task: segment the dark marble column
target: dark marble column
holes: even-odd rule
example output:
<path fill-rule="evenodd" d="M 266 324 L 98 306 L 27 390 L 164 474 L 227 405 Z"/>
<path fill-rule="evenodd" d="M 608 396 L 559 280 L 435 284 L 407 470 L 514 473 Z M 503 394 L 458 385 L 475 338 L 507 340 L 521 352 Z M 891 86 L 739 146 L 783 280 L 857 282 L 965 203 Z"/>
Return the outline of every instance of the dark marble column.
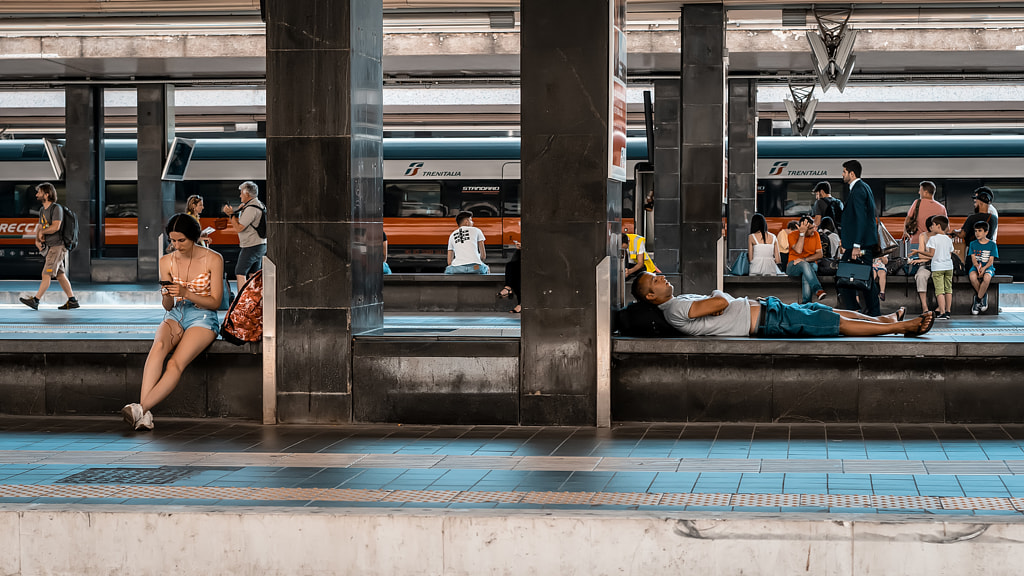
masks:
<path fill-rule="evenodd" d="M 138 259 L 137 272 L 139 281 L 156 281 L 159 273 L 159 260 L 167 239 L 162 242 L 161 237 L 168 221 L 175 211 L 175 183 L 161 180 L 161 176 L 174 136 L 174 85 L 140 85 L 137 90 L 138 176 Z"/>
<path fill-rule="evenodd" d="M 597 360 L 598 334 L 596 266 L 607 256 L 611 256 L 611 287 L 618 284 L 621 265 L 618 257 L 621 226 L 621 183 L 609 179 L 609 100 L 610 0 L 526 0 L 521 4 L 522 198 L 523 278 L 521 422 L 530 425 L 594 425 L 596 421 Z"/>
<path fill-rule="evenodd" d="M 99 207 L 103 204 L 104 176 L 104 155 L 103 142 L 104 118 L 103 87 L 76 85 L 65 88 L 66 126 L 65 153 L 65 197 L 58 199 L 75 213 L 79 220 L 79 245 L 69 256 L 69 278 L 73 281 L 91 281 L 91 262 L 96 253 L 102 229 Z"/>
<path fill-rule="evenodd" d="M 680 187 L 680 82 L 673 80 L 659 80 L 654 82 L 655 96 L 654 100 L 655 190 L 654 218 L 655 222 L 655 244 L 654 260 L 662 271 L 677 286 L 680 266 L 680 236 L 681 232 Z"/>
<path fill-rule="evenodd" d="M 753 79 L 737 79 L 728 81 L 729 96 L 728 125 L 728 177 L 727 181 L 728 203 L 728 241 L 729 255 L 728 262 L 731 262 L 737 251 L 747 251 L 750 218 L 756 211 L 756 178 L 757 82 Z"/>
<path fill-rule="evenodd" d="M 352 334 L 382 327 L 382 240 L 382 96 L 383 0 L 267 0 L 267 143 L 268 255 L 277 269 L 277 405 L 279 422 L 346 422 L 351 420 Z"/>
<path fill-rule="evenodd" d="M 681 101 L 682 143 L 680 148 L 681 168 L 681 231 L 680 260 L 681 285 L 677 287 L 677 293 L 710 293 L 718 284 L 719 241 L 722 235 L 722 214 L 725 166 L 724 135 L 725 115 L 725 13 L 723 4 L 684 5 L 680 29 L 682 37 L 681 64 Z"/>

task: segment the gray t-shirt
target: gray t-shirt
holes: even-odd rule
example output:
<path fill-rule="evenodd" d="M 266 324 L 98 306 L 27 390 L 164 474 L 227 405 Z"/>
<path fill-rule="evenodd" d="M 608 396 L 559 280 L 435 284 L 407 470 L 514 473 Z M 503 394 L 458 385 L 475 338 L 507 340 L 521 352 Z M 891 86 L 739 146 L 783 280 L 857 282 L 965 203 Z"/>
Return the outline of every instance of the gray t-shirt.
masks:
<path fill-rule="evenodd" d="M 39 222 L 40 228 L 45 228 L 55 221 L 61 221 L 63 226 L 64 215 L 62 206 L 56 203 L 51 203 L 50 208 L 41 208 Z M 50 247 L 64 245 L 59 229 L 57 232 L 44 235 L 44 245 Z"/>
<path fill-rule="evenodd" d="M 750 336 L 750 302 L 745 298 L 735 298 L 719 290 L 714 290 L 710 296 L 720 296 L 730 302 L 722 314 L 715 316 L 705 316 L 697 318 L 689 318 L 689 311 L 694 301 L 706 299 L 705 295 L 688 294 L 676 296 L 658 306 L 662 311 L 667 321 L 679 331 L 690 336 Z"/>
<path fill-rule="evenodd" d="M 266 238 L 260 238 L 255 228 L 259 225 L 260 220 L 263 216 L 262 209 L 265 206 L 257 199 L 252 199 L 244 205 L 238 213 L 238 222 L 244 227 L 239 233 L 239 247 L 244 248 L 266 244 Z"/>

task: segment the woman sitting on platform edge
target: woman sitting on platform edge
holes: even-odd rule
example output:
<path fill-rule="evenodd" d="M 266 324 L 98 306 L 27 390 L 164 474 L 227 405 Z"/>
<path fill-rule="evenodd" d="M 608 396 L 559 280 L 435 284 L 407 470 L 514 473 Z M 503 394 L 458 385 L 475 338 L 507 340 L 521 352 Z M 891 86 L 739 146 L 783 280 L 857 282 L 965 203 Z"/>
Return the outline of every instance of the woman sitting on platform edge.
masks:
<path fill-rule="evenodd" d="M 169 220 L 166 231 L 174 251 L 161 257 L 159 265 L 162 299 L 162 305 L 167 312 L 158 328 L 144 367 L 139 403 L 128 404 L 121 410 L 124 420 L 137 430 L 152 430 L 154 426 L 150 410 L 167 397 L 180 381 L 184 369 L 217 338 L 220 327 L 217 313 L 223 294 L 223 260 L 220 254 L 197 244 L 201 233 L 200 223 L 189 215 L 178 213 Z M 163 365 L 169 353 L 172 357 Z"/>

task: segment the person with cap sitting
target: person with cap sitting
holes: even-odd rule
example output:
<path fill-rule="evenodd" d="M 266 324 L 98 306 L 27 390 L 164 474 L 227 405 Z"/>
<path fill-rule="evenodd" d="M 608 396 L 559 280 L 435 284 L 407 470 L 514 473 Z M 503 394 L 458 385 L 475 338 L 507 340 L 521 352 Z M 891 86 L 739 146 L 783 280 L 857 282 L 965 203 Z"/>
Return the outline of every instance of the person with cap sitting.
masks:
<path fill-rule="evenodd" d="M 975 238 L 974 233 L 975 227 L 978 222 L 986 222 L 988 226 L 987 239 L 995 241 L 998 222 L 998 216 L 991 213 L 990 208 L 994 195 L 991 189 L 985 186 L 976 189 L 972 195 L 975 212 L 967 217 L 962 228 L 954 232 L 955 235 L 963 239 L 968 243 Z"/>
<path fill-rule="evenodd" d="M 931 311 L 909 320 L 904 320 L 905 308 L 884 316 L 873 317 L 849 310 L 840 310 L 815 302 L 803 304 L 785 304 L 775 297 L 751 299 L 736 298 L 716 289 L 710 296 L 698 295 L 685 295 L 673 296 L 673 285 L 663 276 L 642 272 L 632 285 L 632 294 L 637 301 L 656 306 L 670 325 L 682 334 L 692 336 L 750 336 L 770 338 L 818 338 L 844 336 L 873 336 L 891 334 L 902 334 L 908 337 L 922 336 L 933 327 L 934 316 Z"/>

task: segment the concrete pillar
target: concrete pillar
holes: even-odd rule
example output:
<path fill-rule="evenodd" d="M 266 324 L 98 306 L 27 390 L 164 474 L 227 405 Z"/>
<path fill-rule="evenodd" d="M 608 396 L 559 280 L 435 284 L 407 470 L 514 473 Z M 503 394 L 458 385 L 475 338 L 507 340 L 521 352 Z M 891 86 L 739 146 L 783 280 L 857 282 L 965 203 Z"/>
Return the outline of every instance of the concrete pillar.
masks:
<path fill-rule="evenodd" d="M 382 287 L 383 236 L 382 213 L 382 100 L 383 0 L 267 0 L 267 141 L 268 257 L 277 265 L 277 414 L 280 422 L 345 422 L 351 420 L 352 335 L 383 326 Z"/>
<path fill-rule="evenodd" d="M 655 188 L 655 243 L 654 261 L 677 287 L 680 265 L 681 214 L 680 205 L 681 194 L 680 185 L 680 82 L 673 80 L 656 80 L 654 84 L 655 95 L 654 102 Z"/>
<path fill-rule="evenodd" d="M 725 10 L 722 4 L 687 5 L 682 8 L 681 99 L 682 144 L 680 149 L 681 167 L 681 230 L 680 261 L 681 285 L 677 287 L 677 293 L 709 293 L 718 285 L 724 185 L 725 87 Z"/>
<path fill-rule="evenodd" d="M 159 260 L 167 241 L 161 239 L 168 221 L 175 211 L 175 183 L 163 181 L 161 177 L 174 136 L 174 86 L 154 84 L 138 86 L 137 91 L 137 127 L 138 149 L 137 155 L 138 203 L 138 243 L 137 276 L 139 281 L 156 281 L 159 274 Z"/>
<path fill-rule="evenodd" d="M 102 237 L 102 219 L 98 208 L 104 204 L 104 151 L 103 146 L 104 116 L 103 87 L 74 85 L 65 89 L 66 124 L 65 153 L 65 197 L 58 200 L 74 211 L 79 220 L 79 245 L 69 256 L 69 278 L 73 281 L 91 281 L 91 262 Z"/>
<path fill-rule="evenodd" d="M 597 416 L 598 349 L 607 335 L 598 333 L 596 267 L 607 256 L 611 256 L 611 287 L 618 284 L 622 266 L 618 257 L 621 227 L 621 183 L 609 179 L 610 40 L 612 27 L 609 0 L 524 0 L 521 5 L 522 30 L 521 37 L 523 297 L 521 371 L 521 422 L 528 425 L 595 425 Z"/>
<path fill-rule="evenodd" d="M 756 168 L 757 154 L 756 150 L 757 112 L 757 82 L 753 79 L 728 80 L 728 175 L 727 184 L 728 206 L 728 240 L 729 256 L 726 262 L 731 262 L 738 251 L 746 251 L 750 217 L 757 211 L 756 202 Z"/>

